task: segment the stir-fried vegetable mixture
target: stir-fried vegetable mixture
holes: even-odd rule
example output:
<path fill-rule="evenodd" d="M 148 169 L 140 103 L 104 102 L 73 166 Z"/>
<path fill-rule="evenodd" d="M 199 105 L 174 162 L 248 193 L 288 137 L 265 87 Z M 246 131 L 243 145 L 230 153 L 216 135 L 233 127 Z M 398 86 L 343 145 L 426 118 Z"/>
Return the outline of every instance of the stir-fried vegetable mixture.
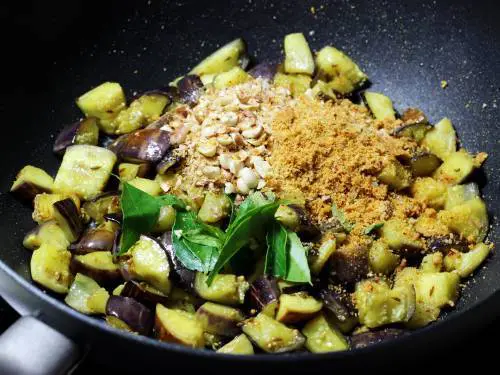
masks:
<path fill-rule="evenodd" d="M 279 353 L 302 350 L 318 353 L 357 348 L 399 336 L 437 320 L 442 310 L 453 307 L 459 297 L 461 280 L 471 275 L 487 257 L 493 246 L 485 242 L 488 229 L 487 209 L 470 174 L 486 160 L 486 153 L 472 154 L 457 146 L 457 137 L 449 118 L 432 125 L 422 111 L 412 107 L 399 116 L 387 95 L 364 90 L 358 102 L 355 93 L 366 85 L 367 75 L 347 55 L 330 45 L 313 54 L 304 36 L 298 32 L 284 38 L 284 62 L 263 62 L 251 67 L 244 42 L 240 39 L 230 42 L 196 65 L 188 74 L 171 82 L 166 88 L 145 92 L 128 103 L 120 83 L 106 82 L 81 95 L 76 102 L 85 118 L 62 129 L 55 142 L 53 151 L 63 159 L 54 178 L 40 168 L 28 165 L 20 171 L 10 191 L 23 200 L 33 202 L 33 219 L 39 225 L 25 236 L 23 246 L 32 251 L 31 272 L 33 280 L 48 290 L 65 296 L 64 301 L 79 312 L 100 317 L 113 327 L 168 342 L 230 354 Z"/>

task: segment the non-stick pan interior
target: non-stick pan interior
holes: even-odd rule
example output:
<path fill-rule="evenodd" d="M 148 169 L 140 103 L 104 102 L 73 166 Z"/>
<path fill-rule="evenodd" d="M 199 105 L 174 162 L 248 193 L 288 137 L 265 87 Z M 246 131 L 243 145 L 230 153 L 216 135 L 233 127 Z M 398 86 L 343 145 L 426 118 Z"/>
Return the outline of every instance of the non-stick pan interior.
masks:
<path fill-rule="evenodd" d="M 256 61 L 281 58 L 282 39 L 288 32 L 303 31 L 314 50 L 331 43 L 353 57 L 369 75 L 374 89 L 389 94 L 399 111 L 411 106 L 420 107 L 434 123 L 445 116 L 451 118 L 460 136 L 461 145 L 472 151 L 486 151 L 490 155 L 483 172 L 477 174 L 493 220 L 490 241 L 500 242 L 500 231 L 496 222 L 500 204 L 498 194 L 500 190 L 498 143 L 497 134 L 500 129 L 499 98 L 500 28 L 495 7 L 487 2 L 449 1 L 388 2 L 382 1 L 206 1 L 96 2 L 92 1 L 23 3 L 3 26 L 5 39 L 3 59 L 9 66 L 4 69 L 5 79 L 0 103 L 3 133 L 0 139 L 0 152 L 3 168 L 0 189 L 0 233 L 2 240 L 0 260 L 28 280 L 30 253 L 21 247 L 22 236 L 35 225 L 30 218 L 30 209 L 15 201 L 7 192 L 16 172 L 26 164 L 38 165 L 55 174 L 58 162 L 51 152 L 54 136 L 60 127 L 81 117 L 73 99 L 89 88 L 107 80 L 120 82 L 130 96 L 137 91 L 161 87 L 185 72 L 196 62 L 219 46 L 236 37 L 243 36 Z M 495 255 L 467 288 L 458 309 L 484 299 L 498 289 L 496 276 L 500 271 L 500 260 Z M 448 88 L 441 88 L 441 80 L 447 80 Z"/>

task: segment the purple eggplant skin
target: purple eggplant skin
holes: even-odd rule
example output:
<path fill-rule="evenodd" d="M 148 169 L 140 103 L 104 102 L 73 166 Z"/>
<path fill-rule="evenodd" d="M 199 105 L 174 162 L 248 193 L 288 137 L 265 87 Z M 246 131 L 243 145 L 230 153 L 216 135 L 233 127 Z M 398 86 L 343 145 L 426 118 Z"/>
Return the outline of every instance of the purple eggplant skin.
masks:
<path fill-rule="evenodd" d="M 329 272 L 332 279 L 344 284 L 353 284 L 362 279 L 365 278 L 369 270 L 368 263 L 368 252 L 365 245 L 354 245 L 350 246 L 343 246 L 336 250 L 329 260 Z"/>
<path fill-rule="evenodd" d="M 23 202 L 27 203 L 32 203 L 36 195 L 44 193 L 52 193 L 52 191 L 44 188 L 34 183 L 26 181 L 16 186 L 15 190 L 11 190 L 11 193 L 18 199 Z"/>
<path fill-rule="evenodd" d="M 252 77 L 257 78 L 261 78 L 265 80 L 271 81 L 273 80 L 278 68 L 278 64 L 274 62 L 269 61 L 265 61 L 258 64 L 248 71 L 248 72 Z"/>
<path fill-rule="evenodd" d="M 190 106 L 196 105 L 204 89 L 203 83 L 198 75 L 191 74 L 193 75 L 186 75 L 179 81 L 177 85 L 179 92 L 179 97 L 181 102 Z"/>
<path fill-rule="evenodd" d="M 324 288 L 317 294 L 323 303 L 323 308 L 331 312 L 340 322 L 344 322 L 356 315 L 356 310 L 352 303 L 350 294 L 345 291 L 326 288 Z"/>
<path fill-rule="evenodd" d="M 155 293 L 147 289 L 144 284 L 136 281 L 131 280 L 126 282 L 126 283 L 120 294 L 121 296 L 126 297 L 132 298 L 139 301 L 145 305 L 154 307 L 158 303 L 164 304 L 168 303 L 168 297 L 159 293 Z"/>
<path fill-rule="evenodd" d="M 124 322 L 133 330 L 143 335 L 149 335 L 152 329 L 154 318 L 153 311 L 141 303 L 132 298 L 119 296 L 111 296 L 108 300 L 106 307 L 106 313 L 107 315 L 116 317 Z"/>
<path fill-rule="evenodd" d="M 70 245 L 69 250 L 76 254 L 84 254 L 96 251 L 112 251 L 116 235 L 116 231 L 118 228 L 114 231 L 113 231 L 100 227 L 88 229 L 81 237 L 78 242 Z"/>
<path fill-rule="evenodd" d="M 397 338 L 407 334 L 409 332 L 401 329 L 391 328 L 387 328 L 382 330 L 376 331 L 371 331 L 359 334 L 354 335 L 350 337 L 351 349 L 356 349 L 363 348 L 368 346 Z"/>
<path fill-rule="evenodd" d="M 258 312 L 271 303 L 279 300 L 280 292 L 278 287 L 276 278 L 272 276 L 262 276 L 251 283 L 249 290 L 249 299 L 250 307 Z"/>
<path fill-rule="evenodd" d="M 122 275 L 119 269 L 111 270 L 100 269 L 90 264 L 86 264 L 78 260 L 77 257 L 73 256 L 70 263 L 70 269 L 73 274 L 81 273 L 97 281 L 100 285 L 107 286 L 116 286 L 116 284 L 122 280 Z"/>
<path fill-rule="evenodd" d="M 136 163 L 140 163 L 144 162 L 149 163 L 157 163 L 162 159 L 170 147 L 170 133 L 160 129 L 150 128 L 146 128 L 121 136 L 112 143 L 108 148 L 116 154 L 120 160 Z"/>
<path fill-rule="evenodd" d="M 321 235 L 321 230 L 317 226 L 313 224 L 308 215 L 306 211 L 301 207 L 297 205 L 292 204 L 287 206 L 294 210 L 298 216 L 299 220 L 299 227 L 297 231 L 297 235 L 299 236 L 301 240 L 306 241 L 314 240 L 316 238 Z"/>
<path fill-rule="evenodd" d="M 441 236 L 437 237 L 433 237 L 429 239 L 427 244 L 429 252 L 434 252 L 439 251 L 445 255 L 453 249 L 462 252 L 467 252 L 469 249 L 467 241 L 456 236 Z"/>
<path fill-rule="evenodd" d="M 161 245 L 166 251 L 168 260 L 169 260 L 172 272 L 170 276 L 173 282 L 187 291 L 192 292 L 194 291 L 195 272 L 186 268 L 178 259 L 175 255 L 175 251 L 173 247 L 171 237 L 173 232 L 169 231 L 161 235 L 158 240 Z"/>
<path fill-rule="evenodd" d="M 72 199 L 68 198 L 60 201 L 55 202 L 53 205 L 56 217 L 56 219 L 61 227 L 66 230 L 72 235 L 67 237 L 72 241 L 76 241 L 80 236 L 83 231 L 84 226 L 79 210 Z"/>
<path fill-rule="evenodd" d="M 63 128 L 56 138 L 53 148 L 53 152 L 58 155 L 63 155 L 67 147 L 76 144 L 80 144 L 78 137 L 79 135 L 83 135 L 85 133 L 90 133 L 92 137 L 85 137 L 86 144 L 97 145 L 98 141 L 99 129 L 97 123 L 97 119 L 94 117 L 89 117 L 82 120 L 76 122 Z"/>

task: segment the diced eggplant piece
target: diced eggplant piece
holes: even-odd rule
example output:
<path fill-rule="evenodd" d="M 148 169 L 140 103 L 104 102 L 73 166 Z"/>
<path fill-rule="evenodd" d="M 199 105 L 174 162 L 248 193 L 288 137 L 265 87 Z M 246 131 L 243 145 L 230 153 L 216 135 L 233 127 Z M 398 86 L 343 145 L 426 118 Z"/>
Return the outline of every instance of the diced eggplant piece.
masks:
<path fill-rule="evenodd" d="M 403 113 L 401 117 L 401 120 L 406 124 L 416 124 L 429 123 L 429 122 L 426 116 L 423 112 L 423 111 L 417 108 L 407 108 Z"/>
<path fill-rule="evenodd" d="M 77 104 L 81 111 L 88 117 L 95 117 L 99 119 L 99 126 L 102 131 L 108 134 L 114 134 L 114 126 L 113 121 L 120 111 L 126 107 L 126 102 L 125 95 L 122 88 L 118 83 L 110 82 L 106 82 L 80 96 L 77 100 Z"/>
<path fill-rule="evenodd" d="M 330 274 L 334 279 L 344 283 L 352 284 L 366 277 L 366 275 L 369 269 L 368 252 L 367 246 L 363 245 L 349 244 L 338 248 L 330 258 Z"/>
<path fill-rule="evenodd" d="M 193 291 L 196 272 L 186 268 L 179 260 L 175 255 L 175 250 L 172 245 L 171 232 L 165 232 L 160 238 L 160 242 L 166 251 L 172 270 L 171 277 L 173 282 L 189 291 Z"/>
<path fill-rule="evenodd" d="M 126 282 L 124 286 L 119 295 L 124 297 L 128 297 L 133 298 L 146 305 L 150 306 L 154 306 L 158 303 L 164 304 L 168 303 L 168 297 L 163 293 L 144 282 L 138 282 L 131 280 Z"/>
<path fill-rule="evenodd" d="M 484 202 L 481 198 L 477 197 L 476 198 L 466 201 L 462 204 L 451 208 L 448 210 L 442 210 L 438 212 L 438 219 L 452 231 L 458 234 L 463 238 L 471 242 L 478 242 L 483 241 L 487 234 L 489 226 L 489 221 L 487 208 Z"/>
<path fill-rule="evenodd" d="M 355 309 L 352 303 L 351 297 L 349 293 L 340 287 L 336 286 L 332 286 L 321 290 L 320 289 L 319 296 L 323 303 L 323 307 L 325 311 L 331 313 L 336 320 L 340 323 L 346 322 L 355 316 Z"/>
<path fill-rule="evenodd" d="M 116 329 L 122 330 L 126 331 L 130 333 L 136 334 L 133 329 L 124 322 L 121 320 L 113 316 L 106 316 L 105 319 L 106 323 L 112 327 Z"/>
<path fill-rule="evenodd" d="M 184 77 L 178 82 L 177 86 L 179 91 L 180 101 L 190 106 L 197 105 L 198 101 L 204 90 L 203 83 L 198 75 L 190 74 Z"/>
<path fill-rule="evenodd" d="M 438 251 L 438 252 L 431 253 L 425 256 L 424 257 L 419 267 L 419 270 L 424 273 L 437 273 L 441 271 L 443 267 L 443 258 L 444 258 L 442 253 Z"/>
<path fill-rule="evenodd" d="M 400 262 L 400 257 L 392 252 L 389 247 L 384 241 L 378 240 L 373 243 L 370 248 L 369 253 L 369 262 L 370 268 L 374 273 L 379 274 L 383 274 L 387 275 L 391 274 Z"/>
<path fill-rule="evenodd" d="M 156 241 L 149 237 L 142 235 L 138 241 L 130 248 L 125 256 L 128 258 L 123 265 L 126 271 L 133 279 L 145 281 L 166 295 L 170 294 L 171 284 L 169 279 L 170 267 L 165 249 Z"/>
<path fill-rule="evenodd" d="M 219 353 L 239 355 L 253 355 L 254 353 L 253 345 L 252 344 L 245 334 L 241 334 L 216 351 Z"/>
<path fill-rule="evenodd" d="M 286 73 L 295 73 L 306 74 L 310 76 L 314 73 L 315 67 L 313 56 L 306 39 L 302 33 L 293 33 L 285 36 L 284 41 L 284 50 L 285 54 L 284 69 Z"/>
<path fill-rule="evenodd" d="M 153 196 L 159 196 L 162 191 L 161 187 L 157 181 L 149 179 L 139 177 L 135 177 L 134 179 L 128 181 L 129 184 L 140 190 L 141 190 L 146 193 Z"/>
<path fill-rule="evenodd" d="M 430 252 L 434 252 L 438 251 L 443 254 L 447 254 L 449 252 L 453 250 L 463 252 L 468 252 L 468 244 L 466 240 L 458 238 L 459 237 L 452 235 L 444 236 L 434 237 L 430 239 L 427 246 Z"/>
<path fill-rule="evenodd" d="M 456 151 L 457 143 L 457 139 L 455 131 L 451 122 L 448 118 L 444 118 L 436 124 L 433 129 L 427 132 L 423 140 L 422 145 L 432 153 L 438 156 L 442 160 L 448 159 L 446 158 Z"/>
<path fill-rule="evenodd" d="M 315 275 L 319 275 L 323 268 L 326 263 L 336 250 L 336 242 L 335 238 L 331 238 L 333 239 L 328 239 L 322 243 L 320 247 L 315 251 L 313 255 L 310 256 L 310 267 L 311 273 Z"/>
<path fill-rule="evenodd" d="M 294 282 L 282 280 L 279 280 L 277 283 L 280 293 L 292 294 L 294 293 L 303 292 L 307 292 L 311 289 L 310 285 L 300 282 Z"/>
<path fill-rule="evenodd" d="M 386 328 L 386 329 L 375 331 L 371 331 L 363 333 L 358 334 L 351 336 L 351 348 L 356 349 L 363 348 L 372 345 L 391 340 L 409 334 L 405 330 L 393 328 Z"/>
<path fill-rule="evenodd" d="M 43 244 L 47 244 L 51 245 L 60 249 L 65 249 L 69 246 L 70 242 L 67 238 L 65 233 L 57 223 L 54 219 L 41 224 L 32 230 L 24 237 L 23 242 L 23 246 L 28 249 L 34 250 L 38 248 Z"/>
<path fill-rule="evenodd" d="M 203 348 L 205 344 L 203 325 L 198 321 L 194 315 L 186 312 L 167 308 L 158 303 L 156 307 L 155 324 L 155 331 L 159 340 L 183 345 L 194 348 Z"/>
<path fill-rule="evenodd" d="M 380 93 L 372 92 L 365 91 L 362 95 L 363 100 L 373 115 L 377 120 L 384 120 L 386 119 L 391 120 L 395 120 L 395 111 L 392 102 L 390 98 Z"/>
<path fill-rule="evenodd" d="M 428 131 L 432 129 L 432 125 L 424 122 L 418 123 L 408 123 L 401 126 L 395 129 L 392 134 L 398 137 L 405 137 L 410 138 L 414 140 L 419 143 L 424 139 L 425 135 Z"/>
<path fill-rule="evenodd" d="M 157 163 L 162 159 L 170 147 L 170 133 L 160 129 L 150 128 L 146 128 L 121 136 L 112 143 L 108 148 L 112 151 L 122 160 L 135 163 L 140 163 L 144 162 L 149 163 Z"/>
<path fill-rule="evenodd" d="M 140 178 L 146 177 L 151 168 L 150 164 L 146 163 L 135 164 L 129 163 L 120 163 L 118 167 L 118 174 L 122 182 L 129 181 L 137 177 L 142 177 Z"/>
<path fill-rule="evenodd" d="M 234 337 L 242 331 L 240 330 L 239 323 L 245 319 L 245 315 L 239 310 L 235 308 L 210 302 L 206 302 L 197 310 L 196 315 L 197 319 L 202 323 L 205 332 L 206 332 L 218 335 Z"/>
<path fill-rule="evenodd" d="M 31 276 L 34 281 L 51 290 L 57 293 L 64 294 L 68 292 L 73 276 L 70 270 L 71 252 L 59 248 L 49 244 L 43 244 L 33 252 L 30 263 Z"/>
<path fill-rule="evenodd" d="M 218 222 L 223 219 L 229 216 L 231 209 L 232 205 L 231 201 L 227 195 L 220 193 L 217 194 L 212 192 L 208 192 L 205 196 L 203 203 L 198 213 L 198 218 L 202 221 L 206 223 L 212 224 Z"/>
<path fill-rule="evenodd" d="M 54 208 L 53 204 L 58 201 L 63 200 L 70 197 L 78 208 L 80 207 L 80 199 L 76 195 L 72 194 L 63 194 L 53 193 L 51 194 L 43 193 L 36 196 L 33 202 L 34 206 L 34 210 L 32 214 L 33 220 L 40 224 L 47 221 L 55 219 L 54 212 Z"/>
<path fill-rule="evenodd" d="M 191 294 L 180 288 L 173 287 L 168 297 L 168 302 L 165 306 L 171 309 L 182 310 L 190 313 L 195 314 L 197 307 L 201 306 L 204 301 L 200 298 Z"/>
<path fill-rule="evenodd" d="M 124 288 L 126 283 L 123 283 L 119 285 L 113 289 L 112 294 L 112 295 L 119 296 L 120 296 L 122 291 L 123 291 Z"/>
<path fill-rule="evenodd" d="M 89 277 L 79 273 L 75 277 L 67 295 L 64 301 L 74 309 L 85 314 L 106 314 L 106 305 L 109 298 L 109 294 L 105 289 L 100 287 L 98 283 Z"/>
<path fill-rule="evenodd" d="M 51 193 L 53 190 L 53 186 L 54 182 L 52 177 L 43 170 L 39 168 L 29 165 L 27 165 L 18 173 L 10 191 L 22 200 L 28 201 L 32 201 L 36 195 L 43 193 Z"/>
<path fill-rule="evenodd" d="M 388 185 L 392 189 L 397 191 L 402 190 L 410 186 L 412 182 L 412 176 L 410 170 L 404 166 L 398 161 L 395 158 L 386 165 L 384 167 L 377 177 L 379 181 L 383 183 Z"/>
<path fill-rule="evenodd" d="M 280 292 L 278 288 L 276 278 L 268 276 L 264 276 L 257 279 L 251 283 L 249 294 L 250 306 L 258 312 L 261 312 L 273 318 L 274 318 L 278 305 Z"/>
<path fill-rule="evenodd" d="M 362 86 L 368 78 L 367 76 L 351 58 L 339 50 L 331 46 L 326 46 L 319 51 L 316 57 L 316 63 L 318 71 L 318 77 L 322 80 L 328 83 L 333 90 L 341 94 L 348 94 Z"/>
<path fill-rule="evenodd" d="M 480 193 L 478 185 L 472 182 L 462 185 L 448 186 L 447 189 L 445 205 L 444 209 L 448 210 L 454 207 L 462 204 L 469 200 L 476 199 L 474 198 L 480 197 Z"/>
<path fill-rule="evenodd" d="M 286 87 L 291 91 L 292 96 L 297 97 L 302 94 L 308 89 L 310 88 L 312 80 L 310 76 L 303 74 L 286 74 L 279 72 L 274 76 L 274 84 L 278 86 Z"/>
<path fill-rule="evenodd" d="M 73 256 L 71 263 L 71 268 L 74 273 L 79 272 L 90 277 L 100 283 L 107 283 L 114 282 L 121 279 L 120 271 L 117 265 L 113 261 L 112 253 L 105 251 L 101 251 L 99 252 L 94 252 L 82 255 Z"/>
<path fill-rule="evenodd" d="M 110 296 L 106 306 L 106 314 L 117 318 L 125 323 L 134 331 L 144 335 L 148 335 L 152 329 L 154 319 L 153 312 L 148 308 L 139 302 L 131 298 L 119 296 Z"/>
<path fill-rule="evenodd" d="M 422 152 L 416 154 L 412 156 L 409 163 L 412 174 L 414 177 L 431 176 L 435 170 L 441 165 L 441 161 L 436 155 L 426 152 Z"/>
<path fill-rule="evenodd" d="M 171 206 L 164 206 L 160 209 L 160 213 L 156 224 L 152 231 L 155 233 L 163 233 L 171 230 L 176 218 L 176 210 Z"/>
<path fill-rule="evenodd" d="M 181 156 L 176 153 L 169 150 L 161 161 L 157 164 L 156 168 L 156 172 L 161 175 L 165 174 L 172 168 L 179 166 L 182 159 Z"/>
<path fill-rule="evenodd" d="M 249 284 L 245 280 L 244 276 L 238 276 L 231 274 L 217 274 L 209 287 L 207 284 L 207 275 L 197 271 L 194 286 L 195 290 L 198 295 L 206 300 L 231 305 L 242 304 L 244 301 L 246 292 L 249 288 Z"/>
<path fill-rule="evenodd" d="M 453 185 L 461 183 L 465 178 L 469 176 L 476 166 L 474 158 L 469 153 L 463 149 L 460 149 L 459 151 L 451 153 L 447 157 L 443 163 L 435 172 L 433 176 L 436 179 L 446 184 Z"/>
<path fill-rule="evenodd" d="M 319 314 L 319 315 L 307 323 L 302 330 L 302 332 L 306 339 L 305 347 L 312 353 L 319 353 L 332 352 L 346 350 L 349 348 L 348 342 L 339 330 L 328 322 L 323 314 Z"/>
<path fill-rule="evenodd" d="M 289 229 L 296 232 L 303 241 L 312 240 L 319 236 L 321 233 L 320 229 L 312 223 L 306 211 L 301 207 L 294 204 L 288 205 L 281 205 L 275 213 L 275 219 L 285 226 Z"/>
<path fill-rule="evenodd" d="M 385 222 L 383 227 L 380 230 L 382 239 L 389 247 L 391 249 L 398 253 L 406 252 L 411 253 L 416 253 L 422 251 L 424 248 L 423 244 L 420 240 L 418 234 L 415 230 L 410 222 L 401 220 L 396 218 L 394 218 Z"/>
<path fill-rule="evenodd" d="M 239 67 L 234 67 L 229 70 L 225 72 L 218 74 L 214 79 L 212 85 L 217 89 L 222 89 L 237 85 L 246 82 L 252 78 L 249 74 Z"/>
<path fill-rule="evenodd" d="M 467 252 L 452 251 L 445 256 L 444 263 L 446 270 L 451 271 L 456 271 L 463 278 L 467 277 L 473 273 L 484 261 L 492 250 L 492 246 L 489 246 L 483 243 L 479 243 L 474 248 Z"/>
<path fill-rule="evenodd" d="M 370 328 L 374 328 L 384 325 L 409 321 L 415 311 L 416 300 L 414 286 L 407 285 L 391 289 L 385 281 L 372 279 L 374 280 L 367 280 L 357 283 L 354 296 L 356 307 L 358 311 L 360 323 Z"/>
<path fill-rule="evenodd" d="M 272 62 L 267 61 L 260 63 L 255 66 L 247 72 L 253 77 L 256 78 L 261 78 L 268 81 L 272 81 L 277 71 L 278 65 L 279 64 Z"/>
<path fill-rule="evenodd" d="M 447 199 L 447 188 L 445 184 L 430 177 L 426 177 L 422 178 L 417 178 L 411 187 L 411 192 L 414 198 L 429 207 L 439 209 L 443 208 Z"/>
<path fill-rule="evenodd" d="M 71 245 L 69 250 L 76 254 L 85 254 L 97 251 L 112 251 L 115 242 L 118 229 L 118 224 L 108 221 L 95 228 L 89 228 L 82 236 L 78 242 Z"/>
<path fill-rule="evenodd" d="M 320 79 L 318 79 L 314 84 L 312 88 L 312 92 L 314 96 L 326 101 L 327 100 L 341 98 L 343 95 L 334 90 L 338 87 L 334 85 L 334 81 L 328 82 L 328 83 Z"/>
<path fill-rule="evenodd" d="M 303 292 L 292 294 L 281 294 L 279 301 L 279 307 L 276 316 L 277 321 L 287 324 L 293 324 L 309 320 L 313 316 L 320 311 L 323 305 L 322 302 L 317 300 L 313 297 Z"/>
<path fill-rule="evenodd" d="M 98 120 L 94 117 L 89 117 L 67 126 L 61 130 L 54 143 L 53 152 L 59 155 L 63 155 L 67 147 L 74 145 L 92 145 L 96 146 L 98 144 L 99 134 L 99 128 L 97 124 Z"/>
<path fill-rule="evenodd" d="M 295 351 L 301 349 L 305 342 L 304 336 L 296 329 L 292 329 L 268 316 L 265 314 L 261 313 L 254 317 L 243 322 L 242 329 L 243 331 L 250 339 L 254 343 L 261 349 L 269 353 L 281 353 Z"/>
<path fill-rule="evenodd" d="M 69 241 L 72 242 L 76 241 L 80 236 L 83 230 L 83 224 L 79 210 L 72 199 L 67 198 L 63 200 L 58 201 L 53 204 L 54 208 L 54 218 L 60 227 L 65 233 Z"/>
<path fill-rule="evenodd" d="M 192 69 L 189 74 L 194 74 L 201 76 L 208 74 L 218 74 L 227 71 L 236 66 L 240 66 L 244 69 L 246 68 L 245 64 L 248 63 L 246 48 L 246 44 L 242 39 L 238 38 L 228 43 L 207 57 Z"/>
<path fill-rule="evenodd" d="M 116 161 L 116 157 L 114 153 L 106 149 L 100 147 L 88 145 L 75 145 L 67 148 L 54 182 L 54 189 L 58 192 L 73 193 L 86 200 L 94 198 L 102 192 L 111 174 L 114 165 Z"/>
<path fill-rule="evenodd" d="M 108 192 L 100 195 L 91 200 L 84 203 L 82 209 L 85 215 L 89 217 L 96 222 L 100 224 L 105 221 L 104 216 L 110 214 L 116 214 L 121 213 L 120 201 L 120 197 L 118 193 L 112 192 Z"/>

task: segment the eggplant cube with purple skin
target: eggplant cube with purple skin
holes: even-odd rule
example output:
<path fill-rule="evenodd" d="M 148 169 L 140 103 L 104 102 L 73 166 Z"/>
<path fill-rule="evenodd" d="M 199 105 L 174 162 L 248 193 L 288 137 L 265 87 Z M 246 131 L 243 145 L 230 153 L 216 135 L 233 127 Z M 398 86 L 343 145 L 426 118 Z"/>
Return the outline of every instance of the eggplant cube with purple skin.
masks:
<path fill-rule="evenodd" d="M 18 173 L 10 191 L 21 199 L 24 200 L 33 200 L 36 195 L 42 193 L 52 193 L 54 182 L 53 178 L 42 169 L 29 165 L 27 165 Z"/>

